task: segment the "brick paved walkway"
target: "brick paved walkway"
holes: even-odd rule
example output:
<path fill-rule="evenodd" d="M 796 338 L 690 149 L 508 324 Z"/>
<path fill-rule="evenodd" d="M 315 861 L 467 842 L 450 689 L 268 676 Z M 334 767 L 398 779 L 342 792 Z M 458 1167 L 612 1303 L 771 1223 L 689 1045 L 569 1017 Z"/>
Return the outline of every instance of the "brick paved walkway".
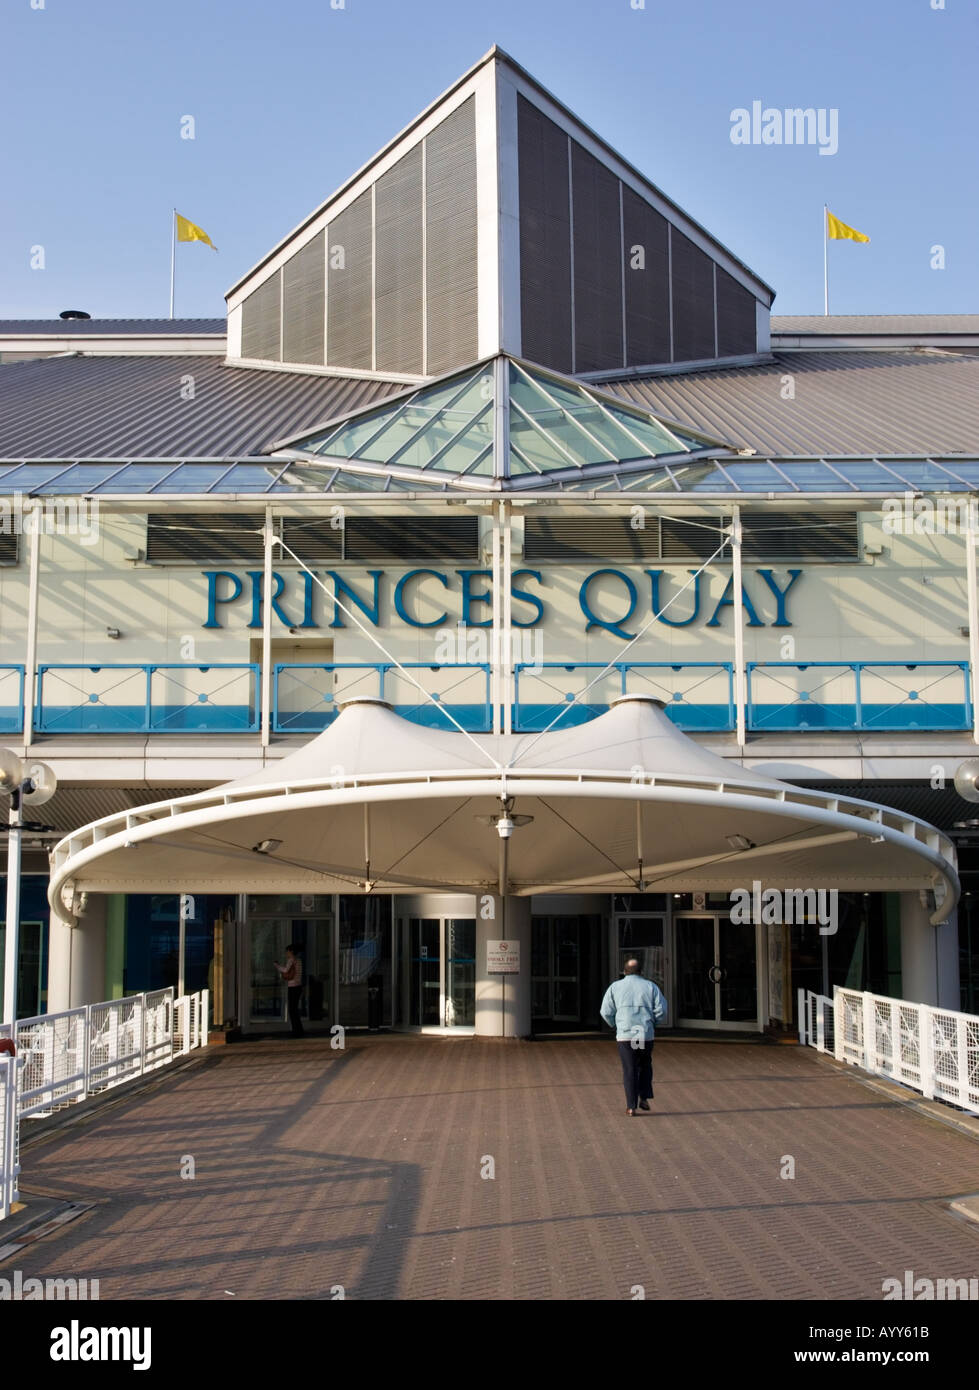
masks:
<path fill-rule="evenodd" d="M 654 1113 L 627 1118 L 614 1045 L 598 1040 L 502 1043 L 408 1037 L 353 1039 L 342 1053 L 322 1041 L 259 1043 L 216 1048 L 196 1065 L 26 1150 L 24 1190 L 99 1203 L 92 1213 L 3 1263 L 29 1277 L 98 1277 L 103 1298 L 329 1298 L 334 1285 L 361 1299 L 628 1299 L 638 1283 L 650 1298 L 881 1299 L 881 1281 L 889 1276 L 976 1277 L 979 1273 L 979 1226 L 945 1211 L 940 1201 L 979 1189 L 979 1141 L 906 1109 L 802 1049 L 662 1041 L 657 1044 Z M 783 1155 L 796 1159 L 795 1180 L 779 1178 Z M 179 1177 L 184 1155 L 195 1161 L 194 1180 Z M 495 1162 L 495 1179 L 482 1178 L 486 1155 Z"/>

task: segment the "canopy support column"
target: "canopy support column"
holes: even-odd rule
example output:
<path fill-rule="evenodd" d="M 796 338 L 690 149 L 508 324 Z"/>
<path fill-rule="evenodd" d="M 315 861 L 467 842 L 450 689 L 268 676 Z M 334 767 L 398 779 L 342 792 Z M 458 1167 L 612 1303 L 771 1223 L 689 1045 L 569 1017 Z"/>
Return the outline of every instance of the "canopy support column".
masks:
<path fill-rule="evenodd" d="M 738 746 L 743 748 L 746 741 L 745 708 L 746 704 L 746 691 L 744 646 L 742 547 L 742 536 L 740 508 L 735 504 L 732 509 L 732 569 L 734 613 L 734 668 L 736 732 Z"/>
<path fill-rule="evenodd" d="M 263 747 L 268 747 L 271 739 L 272 706 L 271 635 L 272 605 L 272 575 L 273 519 L 271 506 L 267 506 L 265 511 L 263 581 L 263 617 L 261 679 L 261 741 Z"/>
<path fill-rule="evenodd" d="M 476 898 L 476 954 L 475 1031 L 477 1036 L 514 1038 L 529 1037 L 531 1029 L 531 898 L 510 896 L 504 900 L 497 894 L 478 894 Z M 519 971 L 505 975 L 488 972 L 487 943 L 492 940 L 504 940 L 519 950 Z"/>
<path fill-rule="evenodd" d="M 25 750 L 29 748 L 33 740 L 33 725 L 36 690 L 38 617 L 39 566 L 41 539 L 41 529 L 39 525 L 31 529 L 27 634 L 24 687 L 24 722 L 23 737 Z"/>
<path fill-rule="evenodd" d="M 979 745 L 979 584 L 977 584 L 976 558 L 976 533 L 971 517 L 966 532 L 967 590 L 968 600 L 968 622 L 970 665 L 970 697 L 972 705 L 973 733 L 973 741 Z"/>

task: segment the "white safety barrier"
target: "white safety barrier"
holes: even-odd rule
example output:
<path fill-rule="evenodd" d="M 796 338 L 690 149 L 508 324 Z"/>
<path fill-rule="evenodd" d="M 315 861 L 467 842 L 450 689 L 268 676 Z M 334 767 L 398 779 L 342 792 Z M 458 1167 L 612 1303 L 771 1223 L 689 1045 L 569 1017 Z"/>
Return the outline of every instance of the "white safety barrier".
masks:
<path fill-rule="evenodd" d="M 0 1221 L 8 1216 L 12 1204 L 18 1200 L 19 1154 L 19 1128 L 17 1110 L 18 1073 L 21 1069 L 21 1061 L 11 1056 L 0 1053 Z"/>
<path fill-rule="evenodd" d="M 801 1044 L 812 1046 L 822 1052 L 834 1052 L 834 1001 L 812 991 L 798 989 L 798 1017 L 799 1039 Z"/>
<path fill-rule="evenodd" d="M 979 1115 L 979 1016 L 837 987 L 832 1000 L 799 990 L 799 1040 L 876 1075 L 886 1076 L 921 1093 L 927 1099 L 939 1099 Z M 824 1019 L 831 1013 L 829 1033 Z"/>
<path fill-rule="evenodd" d="M 17 1058 L 0 1054 L 0 1220 L 5 1218 L 18 1195 L 20 1119 L 49 1115 L 55 1110 L 170 1063 L 177 1056 L 208 1044 L 209 990 L 175 999 L 170 988 L 17 1021 L 16 1025 L 0 1025 L 0 1036 L 14 1039 Z"/>

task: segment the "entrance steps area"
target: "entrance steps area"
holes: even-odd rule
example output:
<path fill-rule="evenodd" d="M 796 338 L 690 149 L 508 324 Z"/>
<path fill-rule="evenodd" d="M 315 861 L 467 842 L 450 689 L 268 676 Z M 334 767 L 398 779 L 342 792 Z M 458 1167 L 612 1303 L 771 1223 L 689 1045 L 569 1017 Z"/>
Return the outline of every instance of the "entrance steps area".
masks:
<path fill-rule="evenodd" d="M 660 1038 L 655 1049 L 655 1095 L 651 1114 L 627 1117 L 616 1048 L 602 1038 L 498 1043 L 417 1035 L 348 1036 L 342 1051 L 325 1039 L 267 1041 L 208 1049 L 178 1071 L 157 1072 L 153 1085 L 90 1112 L 84 1123 L 52 1128 L 22 1149 L 21 1197 L 28 1215 L 39 1197 L 89 1208 L 11 1256 L 24 1277 L 99 1278 L 101 1299 L 333 1298 L 388 1299 L 632 1299 L 638 1285 L 649 1299 L 881 1299 L 883 1281 L 904 1276 L 968 1279 L 979 1273 L 979 1227 L 968 1215 L 979 1173 L 979 1139 L 975 1132 L 941 1123 L 807 1048 Z"/>

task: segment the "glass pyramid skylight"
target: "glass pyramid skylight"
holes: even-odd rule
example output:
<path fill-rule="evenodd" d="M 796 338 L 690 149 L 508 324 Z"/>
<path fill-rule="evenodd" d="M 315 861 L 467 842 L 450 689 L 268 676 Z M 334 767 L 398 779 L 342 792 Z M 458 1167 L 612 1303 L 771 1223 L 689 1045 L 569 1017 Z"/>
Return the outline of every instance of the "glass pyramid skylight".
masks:
<path fill-rule="evenodd" d="M 290 455 L 299 466 L 342 466 L 349 470 L 477 489 L 515 489 L 539 486 L 541 479 L 578 478 L 583 474 L 616 472 L 624 466 L 648 466 L 663 458 L 677 459 L 725 447 L 716 442 L 663 422 L 638 407 L 626 406 L 583 383 L 502 357 L 327 426 L 314 433 L 284 441 L 275 452 Z M 503 410 L 497 409 L 501 391 Z"/>

